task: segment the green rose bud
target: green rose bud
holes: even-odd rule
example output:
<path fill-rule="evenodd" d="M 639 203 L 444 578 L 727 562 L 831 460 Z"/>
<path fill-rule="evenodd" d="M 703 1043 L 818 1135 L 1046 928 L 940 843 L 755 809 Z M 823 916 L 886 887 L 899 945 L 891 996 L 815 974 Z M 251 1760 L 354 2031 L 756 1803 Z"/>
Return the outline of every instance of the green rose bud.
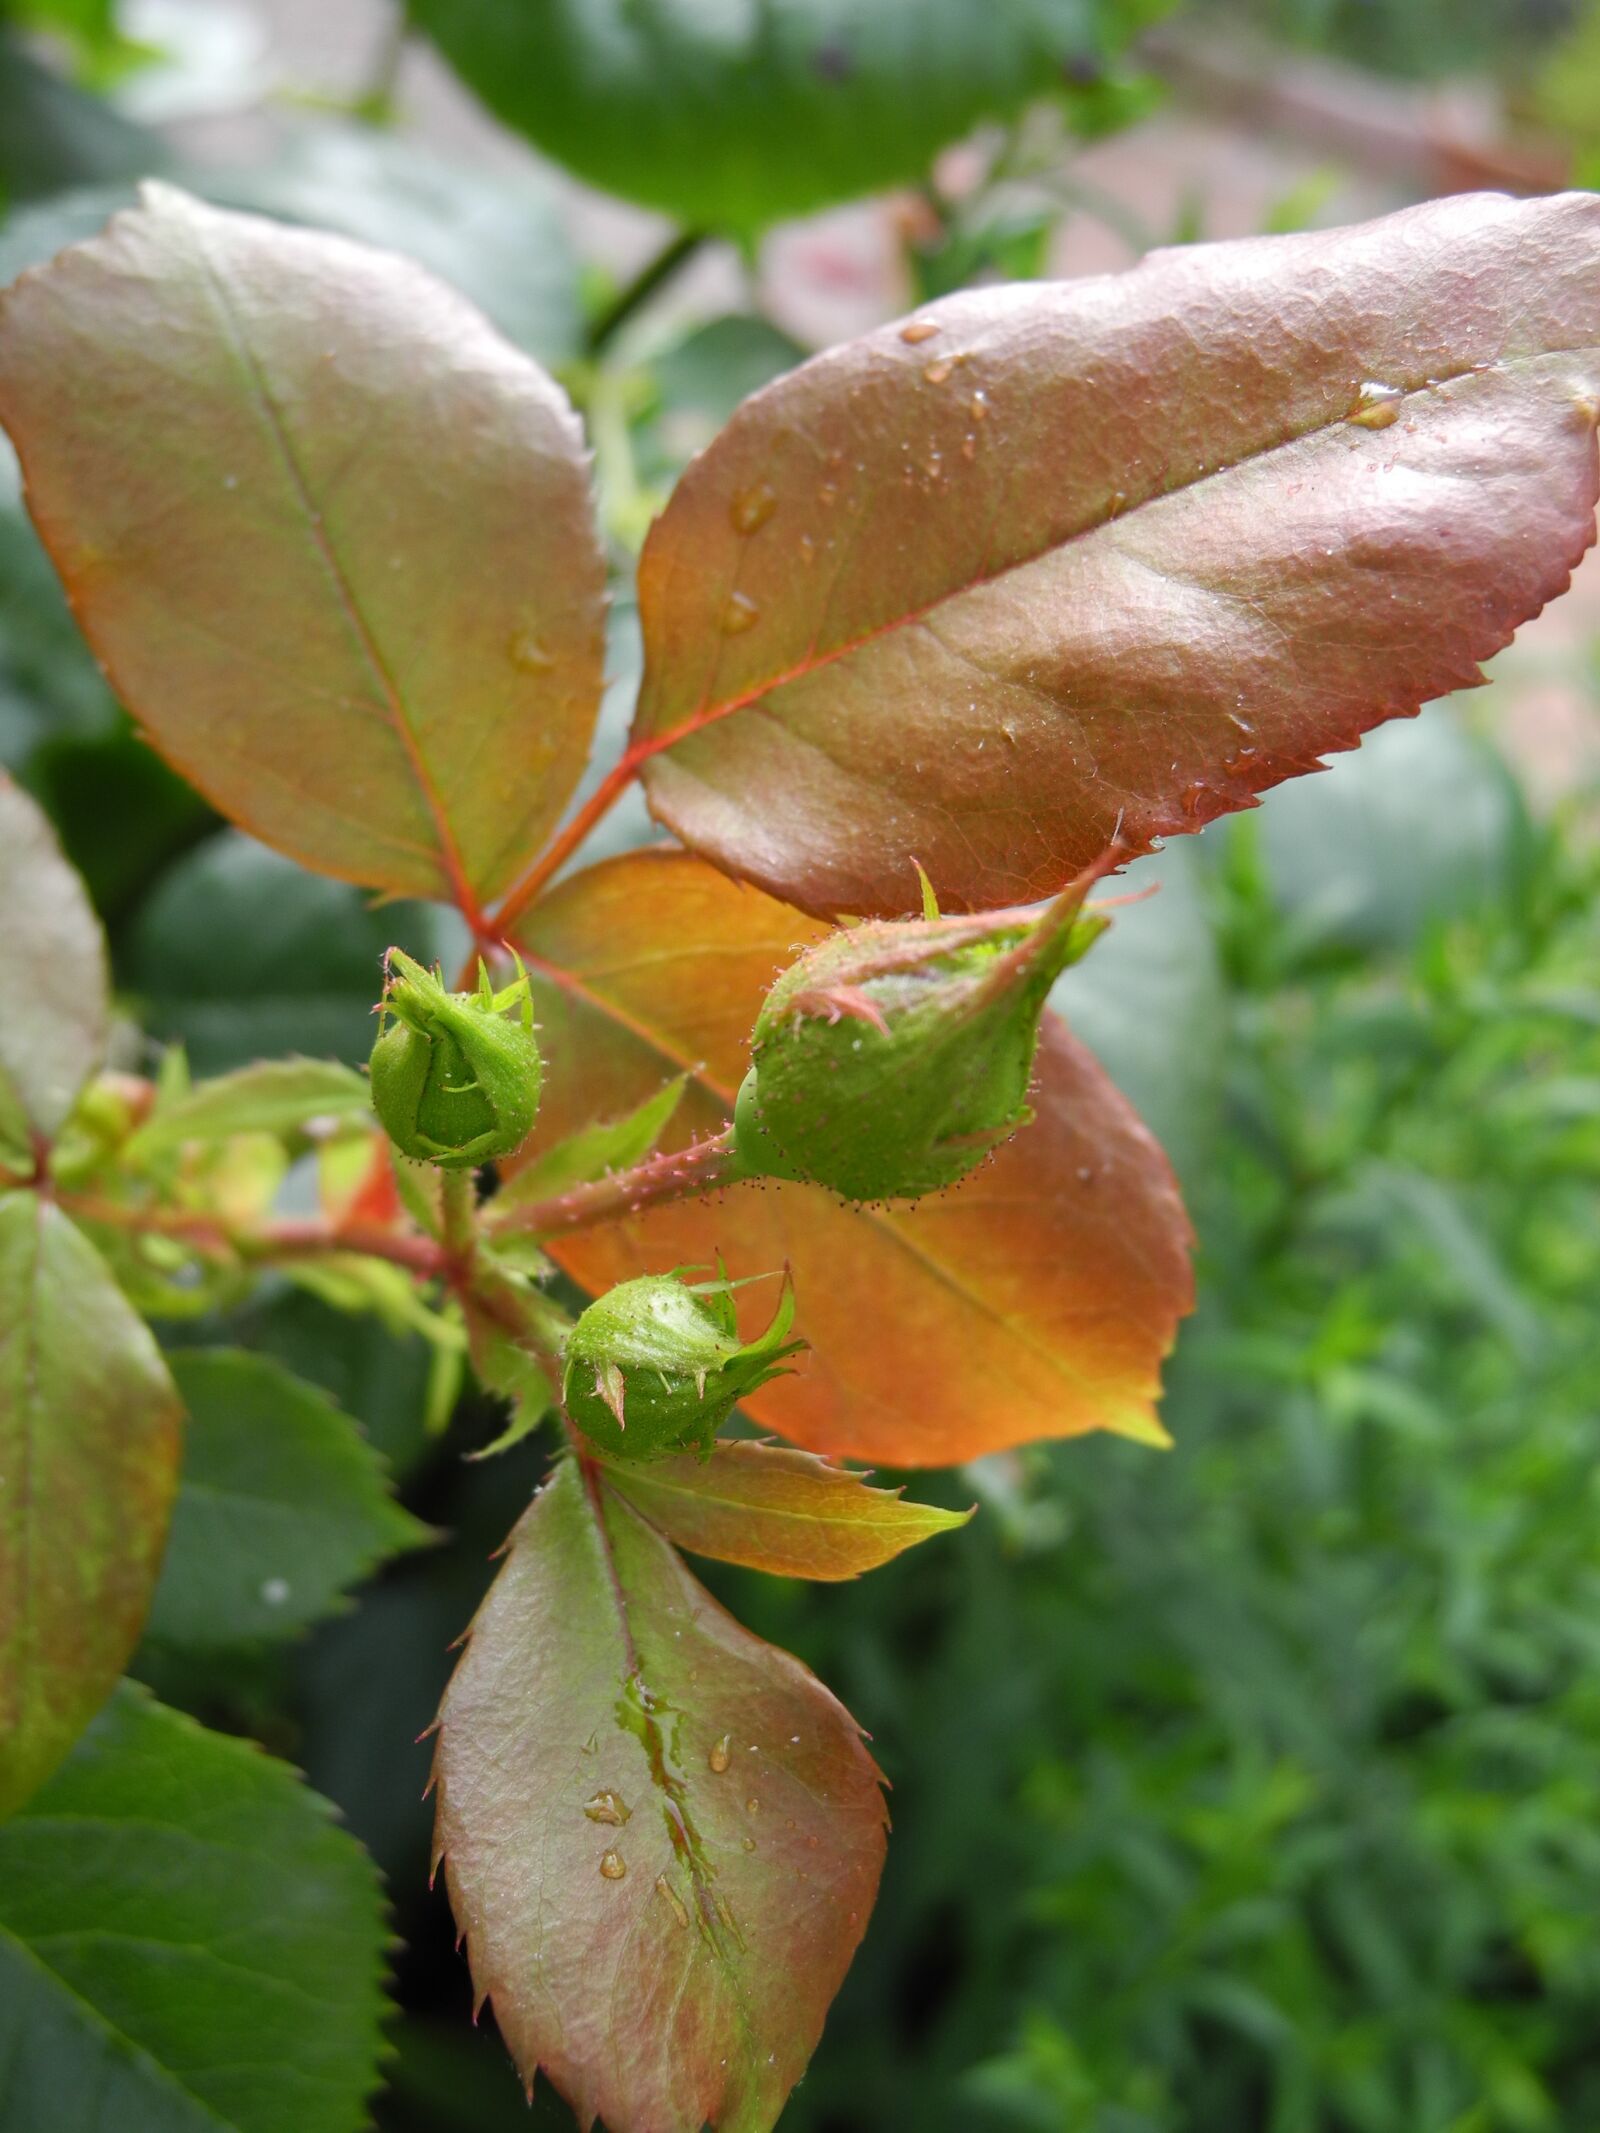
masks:
<path fill-rule="evenodd" d="M 496 994 L 481 963 L 478 991 L 457 995 L 398 949 L 389 950 L 386 986 L 380 1009 L 384 1024 L 369 1060 L 373 1104 L 393 1143 L 403 1154 L 448 1168 L 465 1168 L 514 1153 L 528 1135 L 537 1112 L 543 1068 L 533 1028 L 531 991 L 525 974 Z"/>
<path fill-rule="evenodd" d="M 843 930 L 808 950 L 776 983 L 761 1010 L 752 1037 L 752 1063 L 736 1099 L 735 1148 L 745 1174 L 811 1181 L 858 1202 L 920 1197 L 962 1179 L 1032 1116 L 1026 1103 L 1045 1000 L 1059 972 L 1083 954 L 1109 921 L 1081 909 L 1095 871 L 1076 882 L 1040 916 L 1013 912 L 942 918 L 928 895 L 921 921 L 866 923 Z"/>
<path fill-rule="evenodd" d="M 772 1322 L 755 1342 L 740 1342 L 729 1281 L 687 1284 L 675 1274 L 639 1277 L 619 1285 L 585 1309 L 569 1336 L 565 1356 L 563 1401 L 569 1418 L 606 1456 L 632 1462 L 649 1461 L 694 1447 L 708 1454 L 716 1433 L 738 1401 L 784 1371 L 778 1366 L 805 1343 L 787 1338 L 793 1319 L 793 1295 L 787 1283 Z"/>

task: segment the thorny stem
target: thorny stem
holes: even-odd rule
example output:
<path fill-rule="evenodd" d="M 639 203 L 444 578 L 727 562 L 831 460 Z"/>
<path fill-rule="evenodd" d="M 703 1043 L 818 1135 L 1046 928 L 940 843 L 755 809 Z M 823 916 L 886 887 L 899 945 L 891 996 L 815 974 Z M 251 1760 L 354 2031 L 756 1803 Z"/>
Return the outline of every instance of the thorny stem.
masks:
<path fill-rule="evenodd" d="M 686 230 L 677 234 L 638 271 L 592 324 L 587 337 L 588 354 L 601 355 L 638 311 L 706 245 L 709 232 Z"/>
<path fill-rule="evenodd" d="M 492 1210 L 489 1219 L 494 1234 L 547 1236 L 585 1228 L 641 1209 L 698 1195 L 737 1180 L 740 1174 L 734 1154 L 733 1131 L 731 1125 L 716 1135 L 680 1151 L 653 1156 L 637 1166 L 571 1188 L 545 1201 L 514 1207 L 496 1224 Z"/>

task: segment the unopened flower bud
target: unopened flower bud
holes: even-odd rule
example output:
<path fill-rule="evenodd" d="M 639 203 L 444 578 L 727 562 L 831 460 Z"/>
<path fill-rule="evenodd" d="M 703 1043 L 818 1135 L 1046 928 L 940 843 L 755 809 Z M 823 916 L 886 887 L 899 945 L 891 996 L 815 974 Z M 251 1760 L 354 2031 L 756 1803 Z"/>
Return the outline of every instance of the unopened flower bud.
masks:
<path fill-rule="evenodd" d="M 543 1068 L 533 1028 L 531 994 L 525 973 L 497 994 L 481 964 L 477 992 L 455 994 L 408 956 L 392 948 L 387 959 L 387 985 L 379 1008 L 385 1024 L 371 1054 L 372 1102 L 392 1142 L 403 1154 L 448 1168 L 465 1168 L 514 1153 L 527 1137 L 537 1112 Z"/>
<path fill-rule="evenodd" d="M 691 1448 L 705 1451 L 737 1402 L 782 1372 L 781 1363 L 805 1344 L 788 1338 L 795 1306 L 788 1283 L 767 1331 L 750 1343 L 739 1339 L 729 1281 L 689 1284 L 674 1274 L 640 1277 L 620 1284 L 586 1308 L 574 1327 L 566 1346 L 563 1400 L 569 1418 L 606 1456 L 632 1462 L 649 1461 Z"/>
<path fill-rule="evenodd" d="M 752 1064 L 737 1095 L 735 1153 L 745 1174 L 811 1181 L 859 1202 L 918 1197 L 955 1184 L 1024 1124 L 1042 1009 L 1056 976 L 1086 951 L 1108 922 L 1081 909 L 1092 875 L 1073 884 L 1043 915 L 1009 912 L 863 924 L 842 930 L 809 949 L 772 987 L 752 1034 Z"/>

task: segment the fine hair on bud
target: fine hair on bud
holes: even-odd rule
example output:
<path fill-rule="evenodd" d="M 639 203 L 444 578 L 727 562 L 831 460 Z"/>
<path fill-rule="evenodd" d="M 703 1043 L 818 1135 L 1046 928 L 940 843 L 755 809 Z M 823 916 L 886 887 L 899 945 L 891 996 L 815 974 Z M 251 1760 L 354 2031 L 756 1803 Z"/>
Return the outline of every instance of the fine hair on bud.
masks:
<path fill-rule="evenodd" d="M 924 877 L 924 916 L 917 920 L 852 924 L 808 949 L 773 985 L 752 1032 L 751 1064 L 735 1103 L 735 1152 L 745 1175 L 811 1181 L 858 1203 L 922 1197 L 957 1183 L 1030 1119 L 1027 1101 L 1042 1014 L 1053 981 L 1091 946 L 1109 922 L 1083 906 L 1089 890 L 1119 856 L 1115 848 L 1044 909 L 941 917 Z"/>

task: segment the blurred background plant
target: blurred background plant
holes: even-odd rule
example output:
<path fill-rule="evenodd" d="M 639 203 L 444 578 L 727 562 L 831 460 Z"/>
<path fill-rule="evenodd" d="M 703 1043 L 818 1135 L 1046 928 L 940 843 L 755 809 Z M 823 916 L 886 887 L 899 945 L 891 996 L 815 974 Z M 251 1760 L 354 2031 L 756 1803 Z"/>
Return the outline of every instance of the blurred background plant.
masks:
<path fill-rule="evenodd" d="M 878 1917 L 785 2124 L 814 2133 L 1030 2128 L 1071 2133 L 1540 2133 L 1600 2126 L 1600 1326 L 1600 861 L 1595 842 L 1597 584 L 1581 572 L 1575 594 L 1498 662 L 1489 692 L 1386 731 L 1330 771 L 1136 870 L 1163 885 L 1062 988 L 1061 1004 L 1160 1132 L 1184 1172 L 1202 1238 L 1202 1303 L 1172 1366 L 1166 1458 L 1107 1439 L 1003 1458 L 922 1487 L 985 1511 L 959 1545 L 912 1556 L 846 1592 L 708 1571 L 750 1626 L 804 1655 L 870 1723 L 895 1786 L 896 1834 Z M 1153 244 L 1350 219 L 1456 183 L 1600 182 L 1600 8 L 1557 0 L 1037 0 L 1011 9 L 946 0 L 804 7 L 754 65 L 723 35 L 735 13 L 687 0 L 656 9 L 649 68 L 584 74 L 615 5 L 419 4 L 411 29 L 379 0 L 13 0 L 0 37 L 0 281 L 94 226 L 153 171 L 231 204 L 338 228 L 423 258 L 564 378 L 587 415 L 619 569 L 608 722 L 619 740 L 637 664 L 626 564 L 679 470 L 744 396 L 824 342 L 971 281 L 1119 267 Z M 426 1724 L 494 1548 L 541 1470 L 536 1444 L 476 1466 L 496 1414 L 395 1311 L 351 1319 L 285 1284 L 226 1322 L 174 1319 L 173 1346 L 227 1339 L 292 1367 L 360 1418 L 419 1516 L 469 1545 L 405 1556 L 336 1621 L 239 1650 L 206 1650 L 159 1609 L 139 1670 L 166 1698 L 289 1754 L 340 1807 L 387 1874 L 398 1929 L 396 2053 L 377 2117 L 388 2133 L 488 2133 L 530 2122 L 493 2033 L 472 2030 L 444 1898 L 427 1893 Z M 74 629 L 0 466 L 0 758 L 49 808 L 109 927 L 131 1065 L 172 1040 L 207 1074 L 284 1050 L 364 1058 L 382 947 L 449 948 L 428 912 L 379 910 L 224 828 L 133 734 Z M 650 834 L 620 809 L 615 843 Z"/>

